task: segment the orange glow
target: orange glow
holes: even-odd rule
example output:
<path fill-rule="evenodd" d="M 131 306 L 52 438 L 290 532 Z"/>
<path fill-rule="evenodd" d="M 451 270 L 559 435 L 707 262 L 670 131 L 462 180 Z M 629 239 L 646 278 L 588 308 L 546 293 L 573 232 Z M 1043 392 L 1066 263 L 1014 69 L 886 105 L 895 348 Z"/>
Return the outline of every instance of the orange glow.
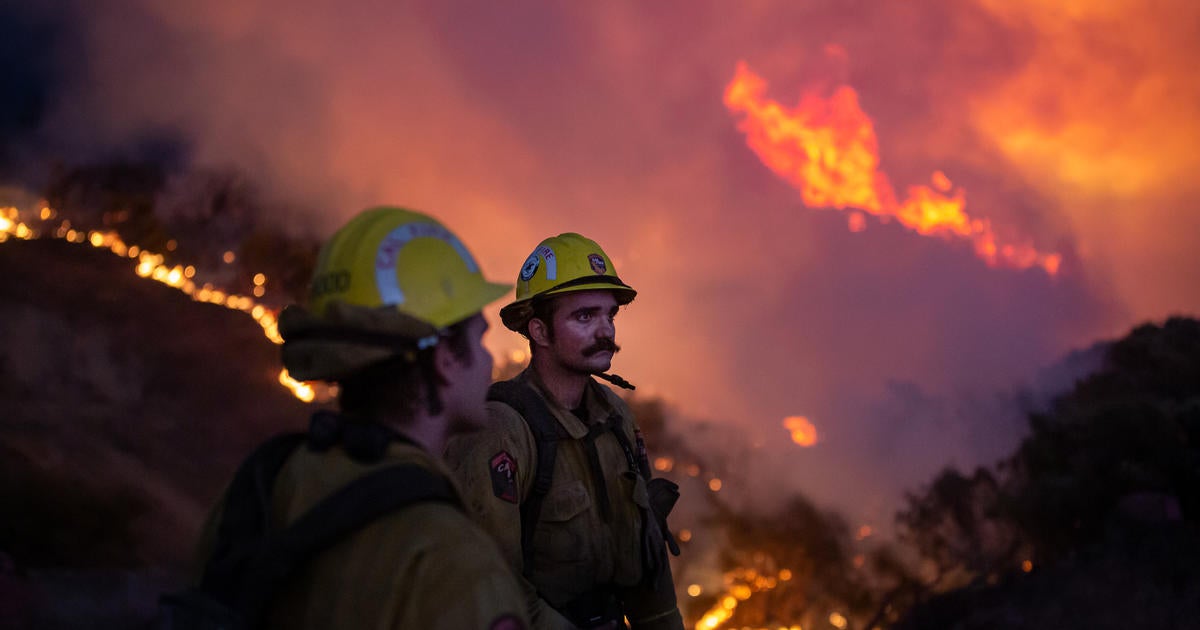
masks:
<path fill-rule="evenodd" d="M 709 481 L 708 486 L 711 491 L 716 492 L 720 491 L 722 485 L 722 481 L 718 478 L 714 478 Z"/>
<path fill-rule="evenodd" d="M 286 369 L 282 369 L 279 375 L 279 382 L 290 389 L 296 397 L 305 402 L 312 402 L 316 396 L 312 386 L 292 378 L 288 373 Z"/>
<path fill-rule="evenodd" d="M 691 540 L 692 536 L 690 530 L 686 529 L 681 529 L 678 533 L 676 537 L 679 542 L 687 542 Z"/>
<path fill-rule="evenodd" d="M 770 591 L 777 587 L 780 581 L 787 581 L 793 578 L 792 572 L 786 569 L 779 571 L 779 579 L 761 574 L 755 568 L 739 568 L 724 574 L 723 579 L 728 591 L 717 599 L 717 603 L 702 616 L 695 627 L 699 629 L 711 630 L 719 627 L 731 618 L 739 603 L 748 600 L 756 593 Z M 694 597 L 700 593 L 699 585 L 693 585 L 688 587 L 688 593 Z M 694 586 L 696 594 L 692 594 Z"/>
<path fill-rule="evenodd" d="M 936 189 L 941 192 L 949 192 L 953 186 L 951 181 L 941 170 L 935 171 L 931 177 L 931 181 Z"/>
<path fill-rule="evenodd" d="M 21 240 L 28 240 L 36 237 L 37 233 L 27 225 L 21 221 L 18 210 L 14 207 L 5 207 L 0 209 L 0 242 L 5 242 L 9 237 L 14 237 Z"/>
<path fill-rule="evenodd" d="M 1031 572 L 1033 568 L 1033 564 L 1032 561 L 1028 559 L 1022 562 L 1022 570 L 1027 573 Z"/>
<path fill-rule="evenodd" d="M 857 540 L 862 540 L 871 536 L 873 532 L 872 528 L 868 525 L 863 525 L 858 529 L 857 536 Z"/>
<path fill-rule="evenodd" d="M 668 457 L 657 457 L 654 461 L 654 468 L 659 471 L 669 472 L 673 469 L 674 465 L 673 459 Z"/>
<path fill-rule="evenodd" d="M 1037 265 L 1053 276 L 1062 264 L 1060 254 L 1039 252 L 1027 243 L 1000 243 L 988 219 L 973 219 L 964 212 L 965 192 L 954 188 L 949 178 L 939 170 L 932 175 L 932 186 L 909 186 L 905 200 L 899 200 L 886 174 L 879 169 L 878 143 L 871 118 L 860 109 L 857 92 L 847 85 L 838 86 L 827 98 L 807 91 L 793 110 L 765 97 L 766 81 L 752 72 L 743 61 L 725 91 L 724 103 L 731 112 L 745 114 L 737 127 L 746 134 L 747 143 L 765 165 L 800 191 L 803 202 L 811 208 L 857 209 L 886 220 L 892 218 L 917 234 L 970 241 L 977 256 L 989 265 L 1022 269 Z M 849 228 L 853 231 L 865 230 L 865 217 L 850 215 Z"/>
<path fill-rule="evenodd" d="M 1032 0 L 982 0 L 981 5 L 997 19 L 1037 30 L 1040 36 L 1029 49 L 1026 64 L 988 92 L 978 94 L 972 104 L 972 117 L 978 130 L 996 142 L 996 146 L 1035 184 L 1060 194 L 1078 195 L 1080 191 L 1104 191 L 1126 196 L 1175 185 L 1191 176 L 1196 164 L 1194 140 L 1200 128 L 1192 109 L 1177 106 L 1182 89 L 1194 95 L 1194 70 L 1188 57 L 1179 54 L 1181 45 L 1190 42 L 1186 29 L 1175 30 L 1158 19 L 1147 19 L 1144 4 L 1128 1 L 1056 3 L 1054 11 Z M 1097 37 L 1114 44 L 1097 51 Z M 1175 19 L 1194 20 L 1194 10 Z M 1115 58 L 1124 63 L 1105 63 Z"/>
<path fill-rule="evenodd" d="M 791 437 L 794 443 L 803 447 L 810 447 L 818 443 L 818 435 L 814 425 L 805 416 L 792 416 L 784 419 L 783 423 L 783 427 L 791 433 Z"/>

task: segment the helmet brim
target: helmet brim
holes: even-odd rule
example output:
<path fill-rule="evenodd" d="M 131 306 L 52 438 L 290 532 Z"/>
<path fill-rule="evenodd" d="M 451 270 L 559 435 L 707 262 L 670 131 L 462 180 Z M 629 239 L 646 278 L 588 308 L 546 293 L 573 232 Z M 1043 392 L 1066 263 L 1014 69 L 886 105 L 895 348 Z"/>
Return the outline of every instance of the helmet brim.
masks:
<path fill-rule="evenodd" d="M 625 285 L 615 286 L 610 282 L 592 283 L 575 284 L 568 287 L 553 290 L 522 300 L 512 302 L 501 309 L 500 314 L 502 322 L 508 329 L 519 333 L 524 332 L 525 328 L 533 314 L 533 300 L 538 299 L 544 299 L 579 291 L 596 290 L 612 291 L 618 305 L 626 305 L 633 301 L 637 294 L 636 290 Z"/>
<path fill-rule="evenodd" d="M 470 317 L 483 310 L 485 306 L 503 297 L 512 291 L 514 285 L 495 283 L 484 281 L 474 288 L 471 295 L 459 300 L 459 307 L 453 310 L 438 314 L 437 321 L 433 322 L 440 327 L 447 327 Z"/>

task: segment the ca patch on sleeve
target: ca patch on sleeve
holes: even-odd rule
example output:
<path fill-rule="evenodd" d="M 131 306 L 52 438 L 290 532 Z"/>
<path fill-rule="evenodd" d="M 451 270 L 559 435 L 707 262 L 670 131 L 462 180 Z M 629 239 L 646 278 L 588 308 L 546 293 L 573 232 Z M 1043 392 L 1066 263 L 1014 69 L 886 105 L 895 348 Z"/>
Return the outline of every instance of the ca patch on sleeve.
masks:
<path fill-rule="evenodd" d="M 496 497 L 514 504 L 518 502 L 517 491 L 517 465 L 514 459 L 505 451 L 500 451 L 491 458 L 489 466 L 493 491 Z"/>

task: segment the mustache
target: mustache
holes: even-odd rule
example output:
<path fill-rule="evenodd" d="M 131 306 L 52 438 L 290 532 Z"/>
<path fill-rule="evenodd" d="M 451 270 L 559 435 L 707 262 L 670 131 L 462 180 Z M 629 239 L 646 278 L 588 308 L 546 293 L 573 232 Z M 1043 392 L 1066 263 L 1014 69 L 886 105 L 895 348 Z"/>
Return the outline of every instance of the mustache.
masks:
<path fill-rule="evenodd" d="M 600 338 L 595 343 L 583 350 L 582 353 L 585 357 L 590 357 L 600 352 L 607 351 L 617 354 L 621 349 L 612 338 Z"/>

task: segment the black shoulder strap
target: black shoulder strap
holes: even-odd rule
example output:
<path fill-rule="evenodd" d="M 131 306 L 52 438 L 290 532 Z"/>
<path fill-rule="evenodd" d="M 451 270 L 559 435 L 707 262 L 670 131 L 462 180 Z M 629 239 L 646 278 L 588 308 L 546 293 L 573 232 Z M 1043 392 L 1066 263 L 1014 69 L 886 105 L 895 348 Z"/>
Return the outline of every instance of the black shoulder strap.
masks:
<path fill-rule="evenodd" d="M 614 414 L 609 419 L 607 424 L 621 448 L 626 458 L 626 462 L 631 472 L 642 476 L 645 480 L 649 481 L 650 477 L 650 473 L 648 465 L 642 465 L 635 454 L 635 450 L 624 431 L 620 421 L 620 415 Z"/>
<path fill-rule="evenodd" d="M 271 492 L 275 479 L 286 460 L 308 438 L 306 433 L 290 433 L 275 436 L 260 446 L 240 465 L 227 491 L 212 553 L 204 571 L 200 588 L 225 602 L 232 602 L 236 595 L 233 577 L 242 573 L 249 551 L 270 529 Z"/>
<path fill-rule="evenodd" d="M 446 478 L 418 465 L 404 464 L 385 468 L 356 480 L 322 501 L 285 529 L 268 535 L 261 544 L 243 579 L 240 604 L 248 619 L 257 619 L 280 588 L 306 560 L 376 520 L 406 506 L 420 502 L 441 501 L 461 508 L 457 495 Z"/>
<path fill-rule="evenodd" d="M 521 498 L 521 513 L 523 573 L 526 577 L 532 576 L 533 556 L 533 537 L 540 515 L 542 504 L 552 485 L 558 443 L 564 436 L 563 430 L 539 395 L 528 386 L 514 381 L 501 381 L 492 384 L 488 393 L 488 399 L 505 403 L 518 412 L 529 427 L 534 436 L 537 448 L 537 461 L 533 486 L 529 496 Z"/>
<path fill-rule="evenodd" d="M 458 497 L 447 480 L 431 471 L 415 465 L 391 466 L 361 477 L 320 502 L 285 529 L 270 531 L 270 499 L 273 482 L 286 459 L 306 438 L 306 434 L 288 434 L 273 438 L 254 452 L 239 469 L 228 491 L 217 542 L 201 583 L 202 590 L 235 609 L 253 626 L 274 596 L 296 569 L 310 557 L 375 520 L 404 506 L 423 501 L 446 501 L 461 508 Z"/>

